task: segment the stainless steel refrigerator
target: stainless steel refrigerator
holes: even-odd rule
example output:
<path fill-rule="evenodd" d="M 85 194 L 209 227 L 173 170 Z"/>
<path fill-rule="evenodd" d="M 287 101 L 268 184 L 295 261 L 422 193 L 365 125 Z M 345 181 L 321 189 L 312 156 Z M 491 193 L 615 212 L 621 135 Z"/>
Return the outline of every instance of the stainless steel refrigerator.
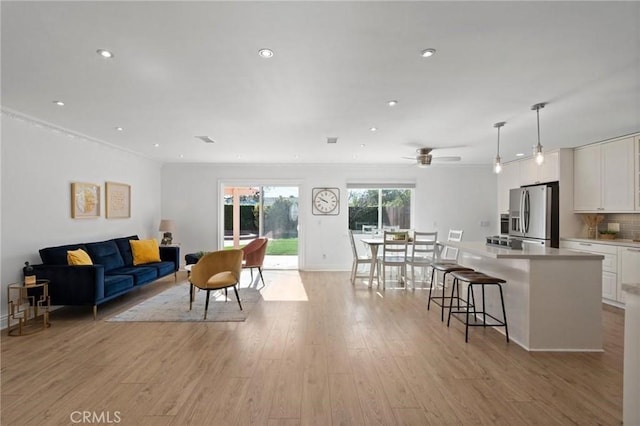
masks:
<path fill-rule="evenodd" d="M 553 183 L 510 189 L 509 218 L 509 235 L 522 240 L 527 243 L 559 248 L 558 208 L 559 192 L 557 183 Z"/>

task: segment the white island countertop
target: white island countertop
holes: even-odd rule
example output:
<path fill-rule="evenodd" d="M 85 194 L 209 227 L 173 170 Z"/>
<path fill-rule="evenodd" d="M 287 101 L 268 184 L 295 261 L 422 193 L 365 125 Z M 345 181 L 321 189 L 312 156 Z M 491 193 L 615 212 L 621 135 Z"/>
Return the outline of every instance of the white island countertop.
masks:
<path fill-rule="evenodd" d="M 567 249 L 561 249 L 527 244 L 520 250 L 505 248 L 489 245 L 484 242 L 446 242 L 446 245 L 460 249 L 480 256 L 498 259 L 522 259 L 575 260 L 584 260 L 588 259 L 595 260 L 600 260 L 605 259 L 603 255 L 580 252 Z"/>
<path fill-rule="evenodd" d="M 489 246 L 483 241 L 471 242 L 447 242 L 443 244 L 459 249 L 457 263 L 505 280 L 503 287 L 510 339 L 530 351 L 602 351 L 602 273 L 603 255 L 526 244 L 522 250 Z M 498 318 L 502 316 L 499 294 L 495 291 L 486 293 L 486 299 L 483 303 L 489 312 Z M 481 333 L 470 332 L 470 339 L 482 339 Z M 503 333 L 502 329 L 498 327 L 497 332 Z"/>

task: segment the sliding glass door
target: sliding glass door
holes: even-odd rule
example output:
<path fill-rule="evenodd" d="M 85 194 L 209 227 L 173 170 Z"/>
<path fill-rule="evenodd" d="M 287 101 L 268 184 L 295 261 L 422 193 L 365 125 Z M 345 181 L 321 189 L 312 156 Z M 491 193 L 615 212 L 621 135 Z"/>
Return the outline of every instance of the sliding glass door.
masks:
<path fill-rule="evenodd" d="M 225 247 L 242 247 L 252 240 L 258 237 L 269 237 L 265 262 L 265 268 L 292 269 L 298 269 L 298 186 L 262 186 L 224 186 L 224 237 Z"/>

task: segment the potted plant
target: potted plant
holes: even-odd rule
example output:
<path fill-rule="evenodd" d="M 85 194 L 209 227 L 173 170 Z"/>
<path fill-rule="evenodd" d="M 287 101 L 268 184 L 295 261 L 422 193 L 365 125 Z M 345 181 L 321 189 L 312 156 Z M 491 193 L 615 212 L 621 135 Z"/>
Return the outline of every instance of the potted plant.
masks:
<path fill-rule="evenodd" d="M 603 230 L 599 232 L 599 235 L 600 239 L 607 240 L 612 240 L 616 239 L 618 231 L 607 230 Z"/>

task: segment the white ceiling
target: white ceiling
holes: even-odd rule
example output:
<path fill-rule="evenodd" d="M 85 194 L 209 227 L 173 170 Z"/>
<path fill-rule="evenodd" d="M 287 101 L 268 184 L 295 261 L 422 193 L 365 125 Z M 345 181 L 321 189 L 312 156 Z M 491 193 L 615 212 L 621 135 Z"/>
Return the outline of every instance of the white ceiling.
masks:
<path fill-rule="evenodd" d="M 640 2 L 145 2 L 2 2 L 2 109 L 23 114 L 165 162 L 266 163 L 411 163 L 402 156 L 412 156 L 419 146 L 438 147 L 433 156 L 462 155 L 462 164 L 491 163 L 496 151 L 496 121 L 507 121 L 501 132 L 502 159 L 512 160 L 517 152 L 529 153 L 536 142 L 536 113 L 529 108 L 537 102 L 549 102 L 540 112 L 541 141 L 546 149 L 576 146 L 640 130 Z M 275 56 L 267 61 L 256 54 L 263 46 L 275 50 Z M 114 51 L 114 59 L 104 59 L 95 53 L 100 47 Z M 435 57 L 423 59 L 419 51 L 429 47 L 437 49 Z M 203 144 L 195 135 L 209 135 L 216 143 Z M 326 144 L 326 137 L 339 137 L 337 145 Z M 400 101 L 394 108 L 386 104 L 391 98 Z M 65 107 L 54 106 L 52 100 L 64 100 Z"/>

